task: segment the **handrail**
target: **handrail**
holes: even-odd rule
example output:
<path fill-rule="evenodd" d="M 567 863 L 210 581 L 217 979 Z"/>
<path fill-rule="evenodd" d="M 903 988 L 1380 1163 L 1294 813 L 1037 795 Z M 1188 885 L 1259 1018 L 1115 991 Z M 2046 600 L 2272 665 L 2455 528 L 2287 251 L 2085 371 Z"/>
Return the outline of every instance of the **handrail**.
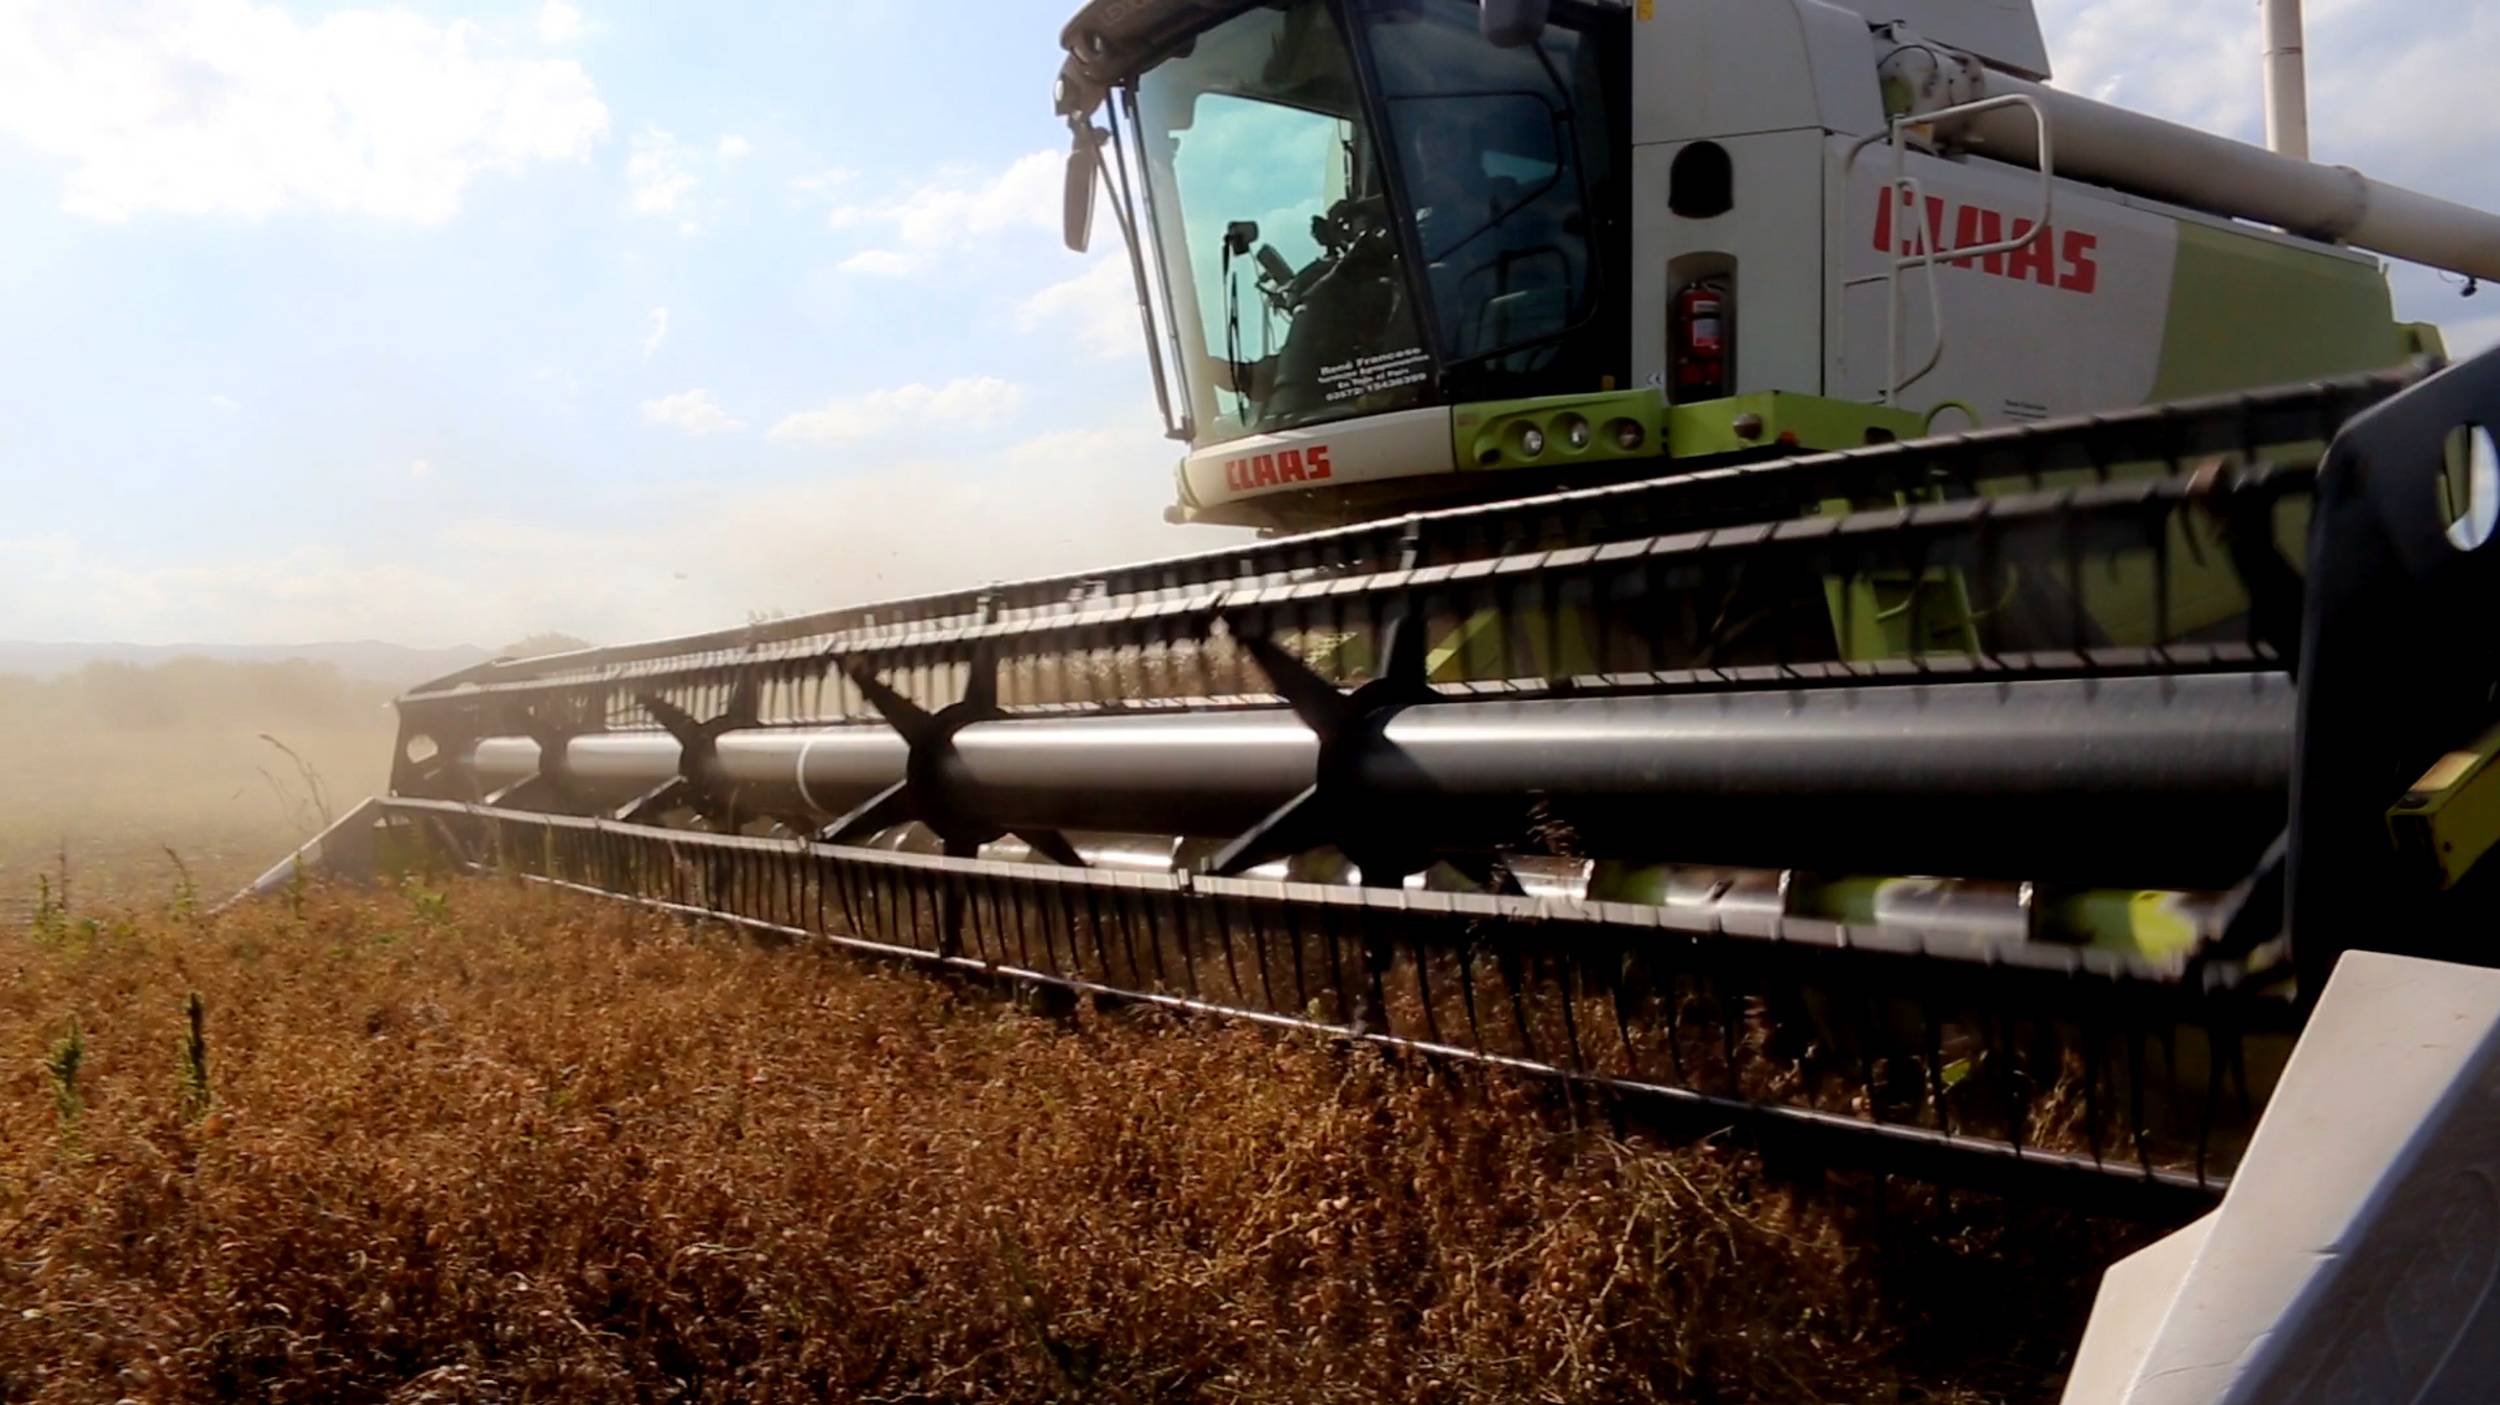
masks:
<path fill-rule="evenodd" d="M 1851 288 L 1880 281 L 1887 285 L 1886 375 L 1877 402 L 1897 407 L 1900 393 L 1940 365 L 1946 342 L 1942 300 L 1935 272 L 1936 263 L 2009 253 L 2049 238 L 2054 188 L 2054 165 L 2049 120 L 2044 106 L 2028 94 L 2007 94 L 1920 112 L 1893 115 L 1884 134 L 1864 138 L 1852 146 L 1843 167 L 1844 190 L 1860 153 L 1877 142 L 1887 142 L 1892 150 L 1892 175 L 1884 197 L 1907 211 L 1908 218 L 1894 218 L 1891 258 L 1883 272 L 1844 279 L 1834 336 L 1844 360 L 1847 354 L 1845 293 Z M 1906 171 L 1907 128 L 1932 126 L 1945 120 L 2018 105 L 2032 113 L 2037 132 L 2040 197 L 2038 214 L 2027 231 L 2006 238 L 1947 249 L 1935 249 L 1920 213 L 1922 185 Z M 1934 342 L 1924 362 L 1907 378 L 1900 375 L 1903 340 L 1900 275 L 1915 266 L 1925 271 Z"/>

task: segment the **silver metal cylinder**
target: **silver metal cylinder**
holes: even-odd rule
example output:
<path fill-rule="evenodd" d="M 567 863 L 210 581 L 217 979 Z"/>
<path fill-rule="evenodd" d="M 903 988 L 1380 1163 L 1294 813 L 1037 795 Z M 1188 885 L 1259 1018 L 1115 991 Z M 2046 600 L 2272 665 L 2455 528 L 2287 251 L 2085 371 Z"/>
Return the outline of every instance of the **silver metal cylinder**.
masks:
<path fill-rule="evenodd" d="M 2282 825 L 2292 741 L 2295 690 L 2282 674 L 2222 674 L 1421 704 L 1394 715 L 1376 743 L 1351 749 L 1329 792 L 1353 838 L 1378 825 L 1425 845 L 1450 848 L 1533 847 L 1538 826 L 1568 834 L 1578 852 L 1694 863 L 2017 877 L 2085 876 L 2095 881 L 2201 884 L 2234 879 Z M 1278 708 L 982 722 L 961 729 L 936 772 L 951 810 L 999 827 L 1207 836 L 1237 835 L 1321 779 L 1321 745 L 1298 719 Z M 719 739 L 716 772 L 743 812 L 820 819 L 835 817 L 904 776 L 907 746 L 881 727 L 756 728 Z M 661 733 L 577 737 L 568 744 L 565 783 L 587 797 L 632 797 L 668 781 L 681 763 L 677 742 Z M 526 738 L 480 742 L 468 761 L 481 791 L 529 778 L 538 754 Z"/>
<path fill-rule="evenodd" d="M 2055 172 L 2223 215 L 2271 224 L 2301 235 L 2334 241 L 2478 278 L 2500 278 L 2500 216 L 2374 180 L 2349 167 L 2320 165 L 1990 70 L 1982 78 L 1983 96 L 2023 95 L 2039 104 L 2050 128 Z M 2036 166 L 2038 138 L 2032 116 L 2017 109 L 1996 109 L 1950 124 L 1950 135 L 1980 154 Z"/>

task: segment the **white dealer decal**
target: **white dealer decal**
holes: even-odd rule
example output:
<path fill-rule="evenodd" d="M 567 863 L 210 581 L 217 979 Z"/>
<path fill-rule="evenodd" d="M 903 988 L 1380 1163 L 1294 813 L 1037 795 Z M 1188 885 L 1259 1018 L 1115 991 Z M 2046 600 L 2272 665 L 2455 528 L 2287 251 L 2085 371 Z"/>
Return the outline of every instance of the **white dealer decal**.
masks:
<path fill-rule="evenodd" d="M 1379 391 L 1425 382 L 1429 377 L 1429 358 L 1422 348 L 1415 347 L 1387 353 L 1358 356 L 1344 362 L 1323 366 L 1318 373 L 1318 381 L 1326 390 L 1326 402 L 1334 403 Z"/>

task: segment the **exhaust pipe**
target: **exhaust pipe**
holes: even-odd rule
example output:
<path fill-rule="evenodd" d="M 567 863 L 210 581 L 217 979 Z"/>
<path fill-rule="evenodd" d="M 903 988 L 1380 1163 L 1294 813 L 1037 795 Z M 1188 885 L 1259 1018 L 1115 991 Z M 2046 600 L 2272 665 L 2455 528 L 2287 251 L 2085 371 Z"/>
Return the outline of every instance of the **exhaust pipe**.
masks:
<path fill-rule="evenodd" d="M 2304 161 L 2310 159 L 2305 90 L 2305 67 L 2300 0 L 2260 0 L 2264 50 L 2263 69 L 2267 149 L 2281 156 Z"/>

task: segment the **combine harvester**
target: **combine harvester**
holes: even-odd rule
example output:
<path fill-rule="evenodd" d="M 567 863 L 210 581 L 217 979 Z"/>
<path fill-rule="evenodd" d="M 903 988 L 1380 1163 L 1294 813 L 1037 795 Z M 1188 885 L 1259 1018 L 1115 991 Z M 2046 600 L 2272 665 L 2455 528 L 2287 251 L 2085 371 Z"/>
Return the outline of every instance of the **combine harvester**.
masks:
<path fill-rule="evenodd" d="M 2269 151 L 2055 91 L 2036 21 L 2022 0 L 1095 0 L 1069 25 L 1056 105 L 1072 126 L 1067 229 L 1082 249 L 1099 201 L 1122 232 L 1179 471 L 1174 520 L 1260 527 L 1260 541 L 1148 564 L 845 609 L 720 633 L 473 668 L 406 695 L 392 788 L 268 878 L 437 858 L 1015 983 L 1308 1029 L 1530 1072 L 1809 1164 L 1856 1166 L 2195 1225 L 2112 1273 L 2070 1400 L 2481 1400 L 2500 1373 L 2500 862 L 2500 631 L 2494 631 L 2500 356 L 2440 371 L 2436 332 L 2395 322 L 2378 254 L 2500 279 L 2500 220 L 2303 159 L 2296 12 L 2269 9 Z"/>

